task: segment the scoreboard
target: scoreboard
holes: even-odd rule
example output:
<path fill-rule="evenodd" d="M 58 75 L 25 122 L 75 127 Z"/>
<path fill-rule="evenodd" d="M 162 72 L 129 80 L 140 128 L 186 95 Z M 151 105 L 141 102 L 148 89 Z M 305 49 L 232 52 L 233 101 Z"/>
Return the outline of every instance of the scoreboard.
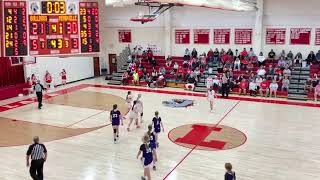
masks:
<path fill-rule="evenodd" d="M 4 12 L 0 16 L 0 20 L 2 19 L 3 25 L 3 29 L 0 36 L 1 37 L 0 44 L 3 48 L 3 56 L 44 56 L 67 55 L 74 55 L 84 53 L 97 53 L 100 51 L 99 20 L 99 11 L 97 2 L 82 2 L 78 0 L 58 0 L 54 1 L 38 0 L 21 1 L 17 0 L 5 1 L 2 2 Z"/>

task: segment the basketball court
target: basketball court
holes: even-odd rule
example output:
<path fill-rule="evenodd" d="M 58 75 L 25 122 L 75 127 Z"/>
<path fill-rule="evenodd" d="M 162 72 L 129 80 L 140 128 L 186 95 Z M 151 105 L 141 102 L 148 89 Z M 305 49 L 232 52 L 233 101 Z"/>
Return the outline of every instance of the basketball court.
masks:
<path fill-rule="evenodd" d="M 160 134 L 159 140 L 160 144 L 158 151 L 159 160 L 157 164 L 158 170 L 151 173 L 154 179 L 178 179 L 191 180 L 195 178 L 200 179 L 222 179 L 224 172 L 224 162 L 232 162 L 238 173 L 238 178 L 251 180 L 262 179 L 306 179 L 319 177 L 319 171 L 317 159 L 320 155 L 316 147 L 320 146 L 318 139 L 319 125 L 318 117 L 320 113 L 318 107 L 307 107 L 313 104 L 290 105 L 290 100 L 287 105 L 263 102 L 252 102 L 235 98 L 234 100 L 217 99 L 215 113 L 210 113 L 208 109 L 208 103 L 205 97 L 198 97 L 197 93 L 168 90 L 131 89 L 135 97 L 141 92 L 144 105 L 144 122 L 141 129 L 133 129 L 129 132 L 125 131 L 128 123 L 124 121 L 125 125 L 120 128 L 120 144 L 113 144 L 112 128 L 108 119 L 110 109 L 115 102 L 119 105 L 121 111 L 125 113 L 124 100 L 128 87 L 112 86 L 106 86 L 98 79 L 84 81 L 59 90 L 46 96 L 43 110 L 39 111 L 36 107 L 36 103 L 28 103 L 29 100 L 13 99 L 11 103 L 15 103 L 16 107 L 2 105 L 1 120 L 0 158 L 3 159 L 0 167 L 2 174 L 0 179 L 9 180 L 29 179 L 28 170 L 25 166 L 24 158 L 27 147 L 34 135 L 39 135 L 47 147 L 49 156 L 45 166 L 45 177 L 50 180 L 101 179 L 139 179 L 142 173 L 141 162 L 136 159 L 136 154 L 141 143 L 141 138 L 146 131 L 155 110 L 159 111 L 164 123 L 165 132 Z M 186 108 L 171 108 L 163 106 L 162 102 L 173 98 L 194 100 L 194 105 Z"/>

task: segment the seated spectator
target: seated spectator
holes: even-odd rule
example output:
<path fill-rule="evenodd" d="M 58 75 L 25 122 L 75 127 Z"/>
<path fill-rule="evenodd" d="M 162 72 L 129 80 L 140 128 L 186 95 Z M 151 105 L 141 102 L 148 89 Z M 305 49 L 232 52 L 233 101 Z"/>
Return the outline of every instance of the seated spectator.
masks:
<path fill-rule="evenodd" d="M 251 72 L 252 71 L 254 67 L 252 62 L 249 62 L 247 66 L 246 65 L 246 70 Z"/>
<path fill-rule="evenodd" d="M 138 70 L 134 71 L 133 76 L 133 84 L 135 85 L 139 85 L 139 80 L 140 82 L 139 77 L 139 73 L 138 75 L 137 71 Z"/>
<path fill-rule="evenodd" d="M 127 85 L 129 81 L 129 75 L 128 71 L 125 71 L 122 76 L 122 85 Z"/>
<path fill-rule="evenodd" d="M 275 52 L 274 52 L 272 48 L 271 50 L 268 54 L 268 58 L 271 60 L 275 60 L 276 56 Z"/>
<path fill-rule="evenodd" d="M 198 57 L 198 53 L 194 47 L 191 53 L 191 57 L 196 59 Z"/>
<path fill-rule="evenodd" d="M 191 55 L 189 49 L 187 48 L 184 53 L 184 60 L 186 61 L 190 60 Z"/>
<path fill-rule="evenodd" d="M 176 73 L 179 67 L 178 63 L 176 61 L 173 67 L 173 69 L 174 75 Z"/>
<path fill-rule="evenodd" d="M 243 70 L 247 70 L 247 65 L 248 67 L 249 62 L 247 58 L 241 59 L 240 57 L 241 65 Z"/>
<path fill-rule="evenodd" d="M 263 66 L 259 66 L 261 67 L 257 70 L 257 75 L 261 77 L 265 77 L 266 73 L 266 71 Z"/>
<path fill-rule="evenodd" d="M 153 67 L 157 66 L 157 63 L 155 59 L 153 58 L 152 57 L 149 61 L 149 62 L 152 66 Z"/>
<path fill-rule="evenodd" d="M 141 79 L 145 76 L 144 75 L 143 69 L 138 69 L 137 72 L 140 80 Z"/>
<path fill-rule="evenodd" d="M 294 59 L 294 55 L 293 55 L 292 51 L 288 51 L 290 52 L 287 54 L 287 59 L 289 60 L 293 60 Z"/>
<path fill-rule="evenodd" d="M 234 70 L 236 71 L 240 71 L 241 70 L 240 65 L 241 67 L 241 63 L 239 58 L 236 58 L 235 62 L 234 60 Z"/>
<path fill-rule="evenodd" d="M 314 101 L 317 102 L 317 98 L 320 94 L 320 82 L 315 86 L 314 97 Z"/>
<path fill-rule="evenodd" d="M 199 68 L 201 63 L 199 59 L 193 59 L 191 66 L 192 70 L 196 70 L 194 69 Z"/>
<path fill-rule="evenodd" d="M 219 52 L 217 47 L 213 53 L 213 61 L 215 62 L 219 61 L 220 53 Z"/>
<path fill-rule="evenodd" d="M 260 88 L 260 85 L 263 80 L 264 79 L 260 76 L 257 76 L 256 81 L 255 79 L 257 90 L 261 89 Z"/>
<path fill-rule="evenodd" d="M 160 67 L 159 69 L 159 73 L 163 74 L 164 76 L 166 73 L 166 69 L 164 67 Z"/>
<path fill-rule="evenodd" d="M 287 64 L 283 57 L 280 57 L 279 61 L 278 62 L 278 66 L 281 70 L 285 69 L 286 64 Z"/>
<path fill-rule="evenodd" d="M 320 50 L 319 50 L 316 55 L 316 58 L 317 62 L 320 62 Z"/>
<path fill-rule="evenodd" d="M 180 80 L 183 81 L 184 79 L 184 68 L 180 66 L 179 67 L 177 71 L 176 78 L 176 83 L 180 81 Z"/>
<path fill-rule="evenodd" d="M 250 48 L 248 55 L 249 59 L 251 59 L 251 58 L 256 56 L 253 50 L 253 48 Z"/>
<path fill-rule="evenodd" d="M 156 81 L 158 77 L 158 74 L 156 70 L 155 69 L 154 67 L 151 73 L 151 75 L 152 81 Z"/>
<path fill-rule="evenodd" d="M 258 65 L 259 67 L 265 64 L 265 58 L 262 51 L 261 53 L 260 51 L 258 58 Z"/>
<path fill-rule="evenodd" d="M 308 78 L 304 86 L 305 93 L 306 92 L 312 92 L 313 88 L 313 83 L 311 78 Z"/>
<path fill-rule="evenodd" d="M 207 54 L 208 62 L 213 62 L 214 54 L 213 50 L 211 49 L 210 49 Z"/>
<path fill-rule="evenodd" d="M 265 80 L 267 79 L 262 79 L 264 80 L 260 83 L 260 88 L 259 89 L 261 97 L 265 97 L 263 96 L 267 97 L 269 93 L 269 82 Z"/>
<path fill-rule="evenodd" d="M 200 64 L 200 68 L 205 68 L 207 64 L 207 59 L 206 54 L 204 51 L 199 57 Z"/>
<path fill-rule="evenodd" d="M 186 60 L 186 58 L 183 62 L 183 68 L 188 68 L 189 66 L 189 60 Z"/>
<path fill-rule="evenodd" d="M 242 91 L 245 96 L 247 93 L 248 85 L 248 81 L 247 83 L 246 79 L 243 78 L 241 82 L 240 81 L 239 90 L 239 95 L 241 95 Z"/>
<path fill-rule="evenodd" d="M 283 77 L 285 78 L 282 80 L 282 85 L 281 90 L 284 91 L 288 91 L 290 83 L 289 79 L 287 77 Z"/>
<path fill-rule="evenodd" d="M 147 56 L 149 62 L 154 58 L 152 50 L 149 48 L 148 47 Z"/>
<path fill-rule="evenodd" d="M 195 76 L 197 80 L 198 81 L 199 81 L 201 76 L 201 72 L 198 66 L 194 71 Z"/>
<path fill-rule="evenodd" d="M 166 67 L 171 67 L 172 63 L 172 57 L 169 55 L 166 60 Z"/>
<path fill-rule="evenodd" d="M 291 77 L 291 71 L 288 67 L 288 65 L 286 65 L 285 69 L 283 71 L 283 76 L 288 78 L 289 80 Z"/>
<path fill-rule="evenodd" d="M 195 87 L 196 81 L 195 76 L 194 78 L 193 74 L 190 74 L 190 75 L 187 80 L 187 82 L 185 86 L 186 89 L 188 90 L 192 90 L 193 91 Z"/>
<path fill-rule="evenodd" d="M 282 50 L 280 54 L 279 53 L 279 57 L 283 57 L 281 58 L 286 59 L 286 55 L 285 50 Z"/>
<path fill-rule="evenodd" d="M 255 81 L 251 81 L 249 84 L 249 88 L 250 96 L 256 96 L 257 94 L 257 89 L 256 82 Z"/>
<path fill-rule="evenodd" d="M 301 66 L 302 62 L 302 55 L 299 51 L 294 58 L 294 64 L 297 66 Z"/>
<path fill-rule="evenodd" d="M 146 82 L 148 87 L 152 87 L 150 86 L 153 85 L 152 77 L 151 77 L 149 73 L 146 75 L 145 83 Z"/>
<path fill-rule="evenodd" d="M 247 58 L 248 54 L 248 51 L 247 53 L 246 48 L 244 48 L 242 52 L 240 54 L 240 59 L 242 60 Z"/>
<path fill-rule="evenodd" d="M 251 73 L 249 78 L 248 79 L 249 82 L 252 82 L 256 80 L 256 77 L 254 73 Z"/>
<path fill-rule="evenodd" d="M 285 61 L 289 68 L 291 68 L 293 65 L 293 61 L 286 58 L 285 57 Z"/>
<path fill-rule="evenodd" d="M 230 57 L 233 58 L 234 57 L 233 54 L 232 50 L 230 49 L 229 48 L 226 54 Z"/>
<path fill-rule="evenodd" d="M 213 87 L 219 89 L 220 86 L 221 88 L 221 82 L 219 78 L 217 77 L 219 76 L 214 76 L 213 83 Z"/>
<path fill-rule="evenodd" d="M 164 74 L 160 73 L 159 74 L 158 79 L 156 81 L 156 87 L 165 87 L 166 85 L 166 80 L 164 76 Z"/>
<path fill-rule="evenodd" d="M 147 78 L 148 72 L 146 68 L 145 67 L 142 71 L 143 75 L 142 79 L 146 80 Z"/>
<path fill-rule="evenodd" d="M 314 74 L 312 80 L 312 84 L 314 89 L 319 82 L 319 79 L 317 74 Z"/>
<path fill-rule="evenodd" d="M 312 65 L 313 62 L 316 61 L 316 57 L 313 51 L 311 51 L 308 56 L 306 60 L 308 65 Z"/>
<path fill-rule="evenodd" d="M 211 75 L 207 77 L 206 82 L 206 87 L 208 90 L 212 88 L 210 87 L 213 87 L 213 78 Z"/>
<path fill-rule="evenodd" d="M 274 95 L 274 97 L 277 98 L 278 82 L 277 84 L 276 80 L 272 80 L 272 84 L 271 82 L 269 86 L 270 90 L 270 96 L 271 98 L 273 93 Z"/>
<path fill-rule="evenodd" d="M 275 70 L 271 64 L 269 66 L 267 78 L 273 78 L 275 74 Z"/>

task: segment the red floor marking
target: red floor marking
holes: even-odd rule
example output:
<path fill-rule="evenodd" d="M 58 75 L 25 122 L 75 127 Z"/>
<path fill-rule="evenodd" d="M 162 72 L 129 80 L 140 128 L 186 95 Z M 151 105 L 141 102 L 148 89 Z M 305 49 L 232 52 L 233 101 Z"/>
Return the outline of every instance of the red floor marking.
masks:
<path fill-rule="evenodd" d="M 207 136 L 201 138 L 197 144 L 198 145 L 196 145 L 185 155 L 173 169 L 163 178 L 163 180 L 167 179 L 174 170 L 189 156 L 195 149 L 196 148 L 202 143 Z M 238 101 L 218 122 L 218 123 L 215 124 L 213 128 L 215 128 L 230 114 L 240 102 L 241 101 Z M 215 145 L 217 145 L 216 143 Z"/>
<path fill-rule="evenodd" d="M 164 94 L 180 95 L 189 96 L 201 97 L 205 97 L 207 96 L 203 93 L 187 92 L 177 92 L 165 90 L 155 89 L 138 88 L 132 87 L 115 86 L 105 85 L 92 85 L 92 87 L 105 88 L 114 89 L 127 90 L 144 92 L 148 92 Z M 281 100 L 267 99 L 263 99 L 247 97 L 235 97 L 229 96 L 228 100 L 236 100 L 254 102 L 266 103 L 275 104 L 292 105 L 296 106 L 315 107 L 320 107 L 320 104 L 311 103 L 305 102 L 297 102 Z M 221 98 L 221 96 L 217 96 L 220 98 Z"/>
<path fill-rule="evenodd" d="M 223 149 L 226 143 L 226 142 L 214 140 L 210 140 L 212 141 L 206 142 L 204 141 L 199 144 L 198 146 L 208 147 L 221 150 Z"/>
<path fill-rule="evenodd" d="M 67 128 L 77 124 L 86 120 L 90 119 L 90 118 L 98 115 L 106 111 L 101 111 L 101 112 L 94 114 L 88 117 L 78 121 L 69 125 L 65 126 Z"/>

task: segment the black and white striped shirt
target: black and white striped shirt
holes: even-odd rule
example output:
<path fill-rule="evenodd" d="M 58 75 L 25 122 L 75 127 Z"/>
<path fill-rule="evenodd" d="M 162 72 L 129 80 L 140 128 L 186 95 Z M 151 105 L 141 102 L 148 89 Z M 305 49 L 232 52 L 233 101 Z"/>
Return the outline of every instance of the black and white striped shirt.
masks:
<path fill-rule="evenodd" d="M 31 145 L 30 145 L 28 149 L 27 154 L 29 156 L 31 156 L 31 159 L 34 160 L 44 159 L 44 154 L 47 153 L 46 147 L 43 144 L 35 143 Z"/>

